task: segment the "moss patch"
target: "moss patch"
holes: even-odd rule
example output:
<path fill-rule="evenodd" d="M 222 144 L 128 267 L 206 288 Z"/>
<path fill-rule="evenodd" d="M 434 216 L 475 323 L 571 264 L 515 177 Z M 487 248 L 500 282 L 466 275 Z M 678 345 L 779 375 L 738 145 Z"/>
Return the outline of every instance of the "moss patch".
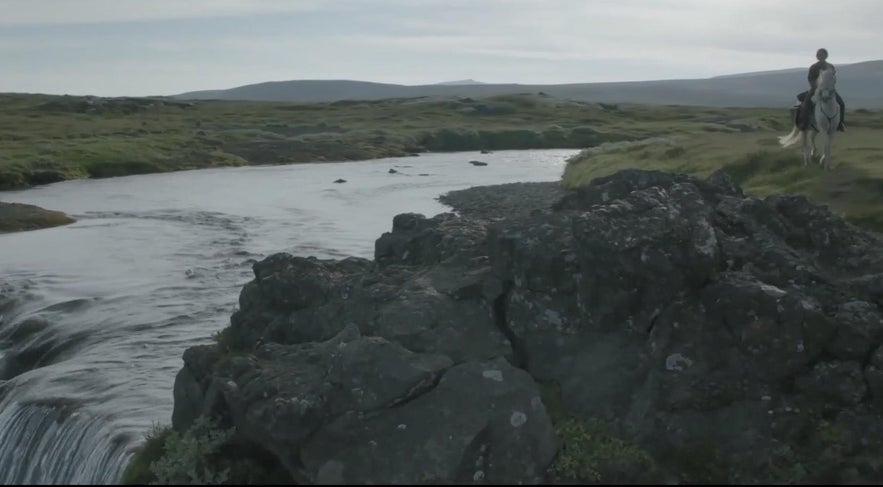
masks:
<path fill-rule="evenodd" d="M 559 421 L 555 426 L 556 431 L 563 444 L 555 461 L 549 470 L 551 474 L 567 481 L 612 483 L 633 482 L 660 482 L 660 473 L 654 460 L 645 451 L 614 436 L 602 422 L 595 420 L 584 420 L 570 417 Z"/>

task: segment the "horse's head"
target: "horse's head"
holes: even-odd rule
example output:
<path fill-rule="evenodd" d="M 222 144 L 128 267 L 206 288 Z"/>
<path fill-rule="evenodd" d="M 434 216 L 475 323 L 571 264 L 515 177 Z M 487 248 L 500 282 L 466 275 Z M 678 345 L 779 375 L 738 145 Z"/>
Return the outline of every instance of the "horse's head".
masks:
<path fill-rule="evenodd" d="M 831 99 L 834 95 L 836 82 L 836 71 L 832 68 L 828 68 L 820 71 L 818 79 L 816 92 L 821 99 L 826 101 Z"/>

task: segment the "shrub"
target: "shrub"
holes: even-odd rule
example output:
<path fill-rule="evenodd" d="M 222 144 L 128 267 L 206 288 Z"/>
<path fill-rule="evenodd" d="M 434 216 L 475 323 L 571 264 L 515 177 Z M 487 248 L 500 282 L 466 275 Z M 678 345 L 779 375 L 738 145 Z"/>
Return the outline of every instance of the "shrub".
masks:
<path fill-rule="evenodd" d="M 186 433 L 181 434 L 166 426 L 154 425 L 152 429 L 146 436 L 146 441 L 132 459 L 123 474 L 122 483 L 127 485 L 220 484 L 228 480 L 229 469 L 219 470 L 214 458 L 232 435 L 233 430 L 220 430 L 214 421 L 204 416 L 200 416 Z"/>
<path fill-rule="evenodd" d="M 214 333 L 212 338 L 218 346 L 220 351 L 223 353 L 228 353 L 235 350 L 235 344 L 231 328 L 227 327 Z"/>
<path fill-rule="evenodd" d="M 196 484 L 222 484 L 228 479 L 229 469 L 218 470 L 212 459 L 233 434 L 233 430 L 220 430 L 216 422 L 201 415 L 183 435 L 173 430 L 167 434 L 163 449 L 163 455 L 151 464 L 150 469 L 156 479 L 151 485 Z"/>
<path fill-rule="evenodd" d="M 142 485 L 149 484 L 157 479 L 150 468 L 151 464 L 162 457 L 166 440 L 172 431 L 170 426 L 166 426 L 162 427 L 158 424 L 154 424 L 150 432 L 148 432 L 145 438 L 145 442 L 132 458 L 124 471 L 122 479 L 122 484 L 127 485 Z"/>

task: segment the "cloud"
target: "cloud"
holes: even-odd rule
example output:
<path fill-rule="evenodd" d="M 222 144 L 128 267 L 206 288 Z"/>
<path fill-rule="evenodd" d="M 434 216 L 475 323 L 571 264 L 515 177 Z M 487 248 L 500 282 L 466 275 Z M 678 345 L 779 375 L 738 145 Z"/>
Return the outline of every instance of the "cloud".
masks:
<path fill-rule="evenodd" d="M 163 20 L 219 17 L 228 16 L 304 12 L 322 9 L 327 3 L 320 0 L 124 0 L 0 0 L 0 10 L 3 14 L 0 18 L 0 25 L 71 24 Z"/>
<path fill-rule="evenodd" d="M 552 83 L 706 77 L 720 74 L 808 66 L 817 47 L 827 47 L 835 64 L 883 58 L 883 3 L 879 0 L 841 0 L 835 3 L 791 0 L 194 0 L 0 0 L 0 64 L 6 68 L 0 90 L 29 90 L 32 82 L 52 92 L 91 90 L 98 85 L 116 94 L 222 88 L 266 80 L 343 78 L 415 84 L 451 79 L 472 78 L 493 82 Z M 65 71 L 43 79 L 33 73 L 45 74 L 49 68 Z"/>

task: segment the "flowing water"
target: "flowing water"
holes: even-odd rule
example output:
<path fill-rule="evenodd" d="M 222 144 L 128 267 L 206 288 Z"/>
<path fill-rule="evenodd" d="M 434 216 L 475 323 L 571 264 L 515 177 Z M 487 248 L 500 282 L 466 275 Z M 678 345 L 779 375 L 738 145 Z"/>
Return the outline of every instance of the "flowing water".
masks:
<path fill-rule="evenodd" d="M 173 383 L 186 347 L 210 342 L 212 334 L 227 325 L 242 286 L 252 278 L 251 263 L 277 251 L 329 259 L 353 255 L 371 259 L 376 238 L 390 229 L 393 215 L 412 211 L 430 216 L 448 210 L 435 199 L 444 192 L 479 185 L 524 181 L 551 181 L 559 179 L 571 150 L 507 151 L 490 154 L 452 153 L 356 162 L 214 169 L 95 180 L 70 181 L 22 191 L 0 193 L 0 200 L 32 204 L 69 213 L 79 221 L 69 226 L 0 236 L 0 483 L 117 483 L 128 460 L 154 423 L 170 423 Z M 489 162 L 487 167 L 473 167 L 470 158 Z"/>

